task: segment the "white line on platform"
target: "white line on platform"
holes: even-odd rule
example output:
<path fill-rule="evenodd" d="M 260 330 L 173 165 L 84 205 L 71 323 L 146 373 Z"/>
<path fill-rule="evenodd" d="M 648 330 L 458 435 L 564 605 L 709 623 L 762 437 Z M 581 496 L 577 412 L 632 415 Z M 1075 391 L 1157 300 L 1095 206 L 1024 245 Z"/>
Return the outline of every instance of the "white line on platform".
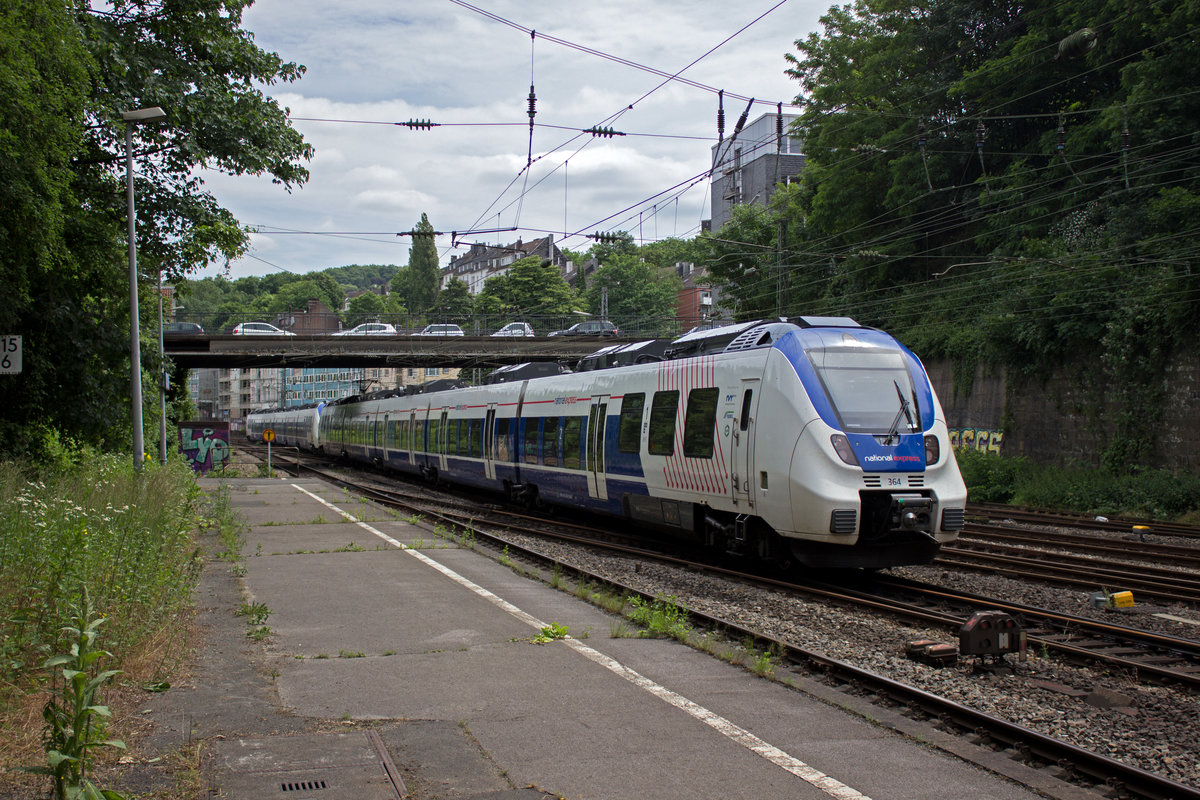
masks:
<path fill-rule="evenodd" d="M 838 800 L 871 800 L 868 796 L 828 776 L 719 715 L 668 689 L 578 640 L 568 636 L 563 641 L 588 659 L 708 725 L 726 737 L 803 780 Z M 407 546 L 300 486 L 291 484 L 296 489 L 400 550 L 410 555 L 539 631 L 547 624 L 419 551 Z"/>

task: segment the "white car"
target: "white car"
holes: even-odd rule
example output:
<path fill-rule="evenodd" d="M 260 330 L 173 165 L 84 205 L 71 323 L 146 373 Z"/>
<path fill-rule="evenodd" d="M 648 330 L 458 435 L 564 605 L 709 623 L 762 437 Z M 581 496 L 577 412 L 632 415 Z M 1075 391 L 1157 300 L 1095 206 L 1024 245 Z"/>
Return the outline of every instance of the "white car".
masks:
<path fill-rule="evenodd" d="M 397 335 L 397 331 L 393 325 L 385 323 L 373 322 L 363 323 L 353 328 L 337 332 L 332 334 L 334 336 L 353 336 L 376 335 Z"/>
<path fill-rule="evenodd" d="M 506 325 L 492 334 L 493 337 L 531 337 L 535 336 L 534 332 L 530 324 L 525 322 L 513 322 Z"/>
<path fill-rule="evenodd" d="M 421 331 L 411 335 L 416 336 L 465 336 L 464 332 L 458 325 L 450 324 L 429 324 Z"/>
<path fill-rule="evenodd" d="M 232 331 L 232 335 L 271 336 L 295 336 L 296 334 L 289 331 L 285 331 L 271 324 L 262 322 L 247 322 L 236 325 Z"/>

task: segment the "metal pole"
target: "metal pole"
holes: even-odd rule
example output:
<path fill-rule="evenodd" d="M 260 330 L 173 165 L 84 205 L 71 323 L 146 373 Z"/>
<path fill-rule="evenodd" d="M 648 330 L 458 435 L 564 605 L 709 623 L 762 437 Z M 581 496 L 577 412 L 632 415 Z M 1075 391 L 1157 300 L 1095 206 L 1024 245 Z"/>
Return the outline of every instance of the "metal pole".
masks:
<path fill-rule="evenodd" d="M 160 429 L 159 456 L 160 464 L 165 466 L 167 462 L 167 450 L 166 437 L 167 433 L 165 396 L 167 389 L 167 372 L 164 354 L 162 273 L 159 269 L 157 286 L 158 292 L 158 333 L 159 367 Z"/>
<path fill-rule="evenodd" d="M 138 288 L 136 257 L 136 224 L 132 164 L 132 123 L 127 122 L 125 142 L 126 150 L 126 184 L 128 223 L 128 250 L 130 297 L 131 401 L 133 437 L 133 458 L 135 470 L 140 471 L 143 465 L 144 455 L 141 379 Z"/>

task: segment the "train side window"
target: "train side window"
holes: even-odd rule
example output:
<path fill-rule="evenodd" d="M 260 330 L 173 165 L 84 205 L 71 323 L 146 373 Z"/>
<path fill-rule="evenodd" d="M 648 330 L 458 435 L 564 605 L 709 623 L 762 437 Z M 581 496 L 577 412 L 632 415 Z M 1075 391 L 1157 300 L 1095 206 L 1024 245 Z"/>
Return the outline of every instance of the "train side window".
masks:
<path fill-rule="evenodd" d="M 653 455 L 670 456 L 674 454 L 674 432 L 676 420 L 679 395 L 677 390 L 655 392 L 653 397 L 650 418 L 648 436 L 648 452 Z"/>
<path fill-rule="evenodd" d="M 713 387 L 692 390 L 688 395 L 684 426 L 684 456 L 694 458 L 713 458 L 713 440 L 719 394 L 719 388 Z"/>
<path fill-rule="evenodd" d="M 543 427 L 542 447 L 543 463 L 548 466 L 557 466 L 559 462 L 559 417 L 547 417 L 544 422 Z"/>
<path fill-rule="evenodd" d="M 439 452 L 437 445 L 439 438 L 441 427 L 441 422 L 437 419 L 430 419 L 428 425 L 428 433 L 427 452 L 434 453 Z"/>
<path fill-rule="evenodd" d="M 739 429 L 744 432 L 748 429 L 750 417 L 751 402 L 753 393 L 753 389 L 747 389 L 744 393 L 741 414 L 739 424 Z"/>
<path fill-rule="evenodd" d="M 465 456 L 469 455 L 470 445 L 470 420 L 459 420 L 458 429 L 457 454 L 461 456 Z"/>
<path fill-rule="evenodd" d="M 525 420 L 525 426 L 523 442 L 523 460 L 527 463 L 534 464 L 538 464 L 539 420 L 536 418 L 529 418 Z"/>
<path fill-rule="evenodd" d="M 503 462 L 509 462 L 512 460 L 510 427 L 511 420 L 507 418 L 498 418 L 495 422 L 496 437 L 495 442 L 496 460 Z"/>
<path fill-rule="evenodd" d="M 448 423 L 446 443 L 446 452 L 451 455 L 457 455 L 459 451 L 459 438 L 460 420 L 450 420 Z"/>
<path fill-rule="evenodd" d="M 481 436 L 482 420 L 478 419 L 473 419 L 469 422 L 467 435 L 468 437 L 468 454 L 472 457 L 479 457 L 482 452 L 482 440 Z"/>
<path fill-rule="evenodd" d="M 408 420 L 404 420 L 398 423 L 400 432 L 399 435 L 399 449 L 404 450 L 410 449 L 410 430 Z"/>
<path fill-rule="evenodd" d="M 562 466 L 571 469 L 579 469 L 582 463 L 581 456 L 583 421 L 583 417 L 576 416 L 565 418 L 563 429 L 563 455 Z"/>
<path fill-rule="evenodd" d="M 645 393 L 626 394 L 622 402 L 618 432 L 618 451 L 624 453 L 640 453 L 640 438 L 645 399 Z"/>

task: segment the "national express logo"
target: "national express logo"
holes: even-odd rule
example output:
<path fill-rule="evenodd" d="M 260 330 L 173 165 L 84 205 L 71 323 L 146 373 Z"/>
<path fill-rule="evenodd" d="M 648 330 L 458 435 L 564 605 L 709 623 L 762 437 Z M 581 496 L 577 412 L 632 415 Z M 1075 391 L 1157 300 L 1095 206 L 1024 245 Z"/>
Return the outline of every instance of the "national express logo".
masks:
<path fill-rule="evenodd" d="M 921 459 L 917 456 L 903 455 L 870 455 L 865 457 L 864 461 L 871 462 L 914 463 L 919 463 Z"/>

